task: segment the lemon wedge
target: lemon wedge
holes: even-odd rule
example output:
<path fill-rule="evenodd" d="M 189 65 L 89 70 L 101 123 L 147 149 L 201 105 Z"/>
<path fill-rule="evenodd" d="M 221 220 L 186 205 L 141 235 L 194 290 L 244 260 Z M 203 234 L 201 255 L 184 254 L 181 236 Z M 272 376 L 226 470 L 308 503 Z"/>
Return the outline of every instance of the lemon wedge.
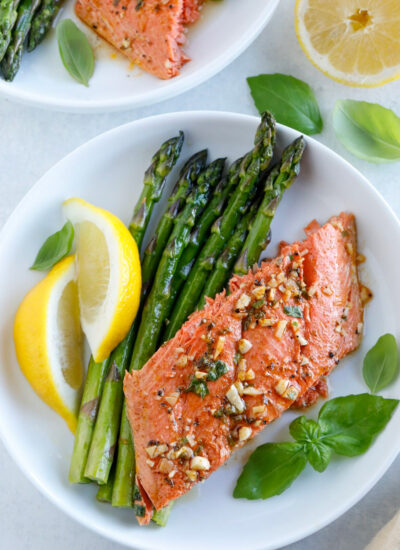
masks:
<path fill-rule="evenodd" d="M 141 267 L 137 246 L 127 227 L 114 215 L 79 198 L 73 198 L 64 202 L 63 208 L 66 216 L 74 225 L 76 240 L 76 261 L 78 292 L 82 327 L 88 341 L 94 359 L 97 363 L 104 361 L 127 334 L 136 315 L 139 306 L 141 287 Z"/>
<path fill-rule="evenodd" d="M 70 429 L 75 432 L 80 393 L 83 377 L 82 348 L 82 332 L 80 328 L 78 294 L 75 279 L 74 259 L 71 255 L 58 263 L 23 299 L 16 314 L 14 326 L 14 340 L 18 362 L 27 379 L 40 398 L 65 419 Z"/>
<path fill-rule="evenodd" d="M 400 0 L 297 0 L 295 23 L 297 36 L 301 46 L 310 61 L 327 76 L 344 84 L 363 87 L 379 86 L 400 77 Z"/>

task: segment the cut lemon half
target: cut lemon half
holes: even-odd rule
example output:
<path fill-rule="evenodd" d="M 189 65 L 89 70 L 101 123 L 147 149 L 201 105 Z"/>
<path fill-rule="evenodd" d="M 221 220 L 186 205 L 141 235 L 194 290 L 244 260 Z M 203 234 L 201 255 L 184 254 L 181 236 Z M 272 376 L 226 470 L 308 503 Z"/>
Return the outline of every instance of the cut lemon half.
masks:
<path fill-rule="evenodd" d="M 136 315 L 139 306 L 141 287 L 141 267 L 137 246 L 128 229 L 116 216 L 81 199 L 73 198 L 64 202 L 63 206 L 66 217 L 74 224 L 76 240 L 76 260 L 78 292 L 82 327 L 88 341 L 94 359 L 97 363 L 104 361 L 127 334 Z"/>
<path fill-rule="evenodd" d="M 400 77 L 400 0 L 297 0 L 296 5 L 295 23 L 297 36 L 303 50 L 311 62 L 326 75 L 344 84 L 363 87 L 379 86 Z"/>
<path fill-rule="evenodd" d="M 17 312 L 14 325 L 14 340 L 18 362 L 24 374 L 39 397 L 64 418 L 71 430 L 75 432 L 80 393 L 83 377 L 82 348 L 82 332 L 80 328 L 78 294 L 75 279 L 74 259 L 71 255 L 58 263 L 26 296 L 21 303 Z"/>

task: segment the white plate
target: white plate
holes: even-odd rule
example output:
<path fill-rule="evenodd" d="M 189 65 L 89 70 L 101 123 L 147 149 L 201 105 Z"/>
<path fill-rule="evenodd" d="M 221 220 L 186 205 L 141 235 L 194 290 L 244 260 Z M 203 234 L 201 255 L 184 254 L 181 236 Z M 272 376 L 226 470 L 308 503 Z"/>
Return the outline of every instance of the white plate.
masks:
<path fill-rule="evenodd" d="M 288 426 L 296 413 L 287 412 L 203 484 L 177 502 L 166 528 L 138 528 L 131 510 L 114 509 L 95 500 L 96 486 L 69 486 L 67 475 L 73 440 L 64 423 L 36 397 L 18 368 L 12 340 L 13 316 L 22 297 L 42 275 L 27 270 L 44 239 L 62 225 L 60 202 L 68 197 L 79 196 L 112 211 L 128 223 L 135 202 L 140 192 L 143 173 L 152 155 L 162 141 L 183 129 L 186 137 L 182 160 L 196 150 L 208 147 L 212 158 L 227 155 L 232 160 L 250 149 L 258 118 L 219 112 L 184 112 L 145 119 L 118 128 L 96 138 L 72 153 L 48 172 L 28 194 L 7 222 L 0 238 L 0 335 L 0 432 L 9 451 L 21 468 L 40 490 L 69 515 L 106 537 L 135 548 L 158 550 L 184 550 L 189 546 L 194 550 L 247 549 L 276 548 L 309 535 L 332 521 L 354 504 L 372 487 L 388 468 L 400 449 L 400 408 L 369 451 L 361 457 L 350 459 L 335 458 L 324 474 L 318 474 L 308 467 L 293 486 L 282 495 L 266 501 L 234 500 L 231 495 L 242 465 L 252 449 L 263 442 L 283 440 L 288 437 Z M 368 258 L 363 270 L 363 278 L 376 295 L 366 311 L 366 334 L 360 350 L 344 360 L 330 377 L 331 396 L 366 392 L 361 373 L 363 355 L 384 332 L 400 333 L 400 289 L 400 263 L 395 252 L 400 245 L 400 226 L 398 220 L 380 196 L 362 175 L 330 150 L 308 137 L 308 145 L 302 165 L 301 177 L 285 195 L 272 225 L 273 239 L 268 252 L 273 254 L 280 239 L 290 241 L 302 237 L 302 227 L 315 217 L 322 222 L 343 210 L 354 212 L 357 218 L 360 250 Z M 298 134 L 293 130 L 279 126 L 278 144 L 280 149 Z M 382 394 L 391 397 L 400 397 L 400 380 Z M 316 407 L 307 414 L 317 414 Z"/>
<path fill-rule="evenodd" d="M 66 6 L 60 16 L 73 18 L 91 40 L 96 53 L 96 68 L 88 88 L 75 82 L 66 71 L 61 62 L 54 29 L 42 44 L 33 52 L 24 54 L 21 67 L 14 81 L 10 83 L 0 79 L 0 94 L 15 100 L 49 109 L 56 109 L 78 112 L 96 112 L 132 108 L 155 103 L 175 96 L 196 86 L 217 73 L 237 57 L 258 35 L 270 19 L 280 0 L 225 0 L 221 2 L 208 1 L 203 8 L 201 19 L 189 28 L 187 42 L 184 49 L 193 60 L 183 67 L 179 76 L 167 81 L 163 81 L 137 68 L 132 68 L 129 61 L 119 53 L 115 59 L 115 50 L 99 39 L 74 15 L 75 0 L 66 0 Z"/>

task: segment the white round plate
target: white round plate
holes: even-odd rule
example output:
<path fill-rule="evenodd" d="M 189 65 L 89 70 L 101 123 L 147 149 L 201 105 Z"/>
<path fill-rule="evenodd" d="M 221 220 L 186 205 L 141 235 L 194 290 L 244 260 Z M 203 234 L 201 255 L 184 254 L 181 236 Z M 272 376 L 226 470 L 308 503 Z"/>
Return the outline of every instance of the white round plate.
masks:
<path fill-rule="evenodd" d="M 67 479 L 73 439 L 64 422 L 38 399 L 21 373 L 16 360 L 12 337 L 13 316 L 22 297 L 42 275 L 28 270 L 39 247 L 46 237 L 62 226 L 61 204 L 67 197 L 78 196 L 110 210 L 128 223 L 135 202 L 141 190 L 143 174 L 153 154 L 162 141 L 183 130 L 186 136 L 181 162 L 195 151 L 208 147 L 212 158 L 226 155 L 231 161 L 250 149 L 258 121 L 255 117 L 219 112 L 182 112 L 139 120 L 105 133 L 77 149 L 48 172 L 27 195 L 9 219 L 0 237 L 0 335 L 0 433 L 11 455 L 36 486 L 65 512 L 86 526 L 111 539 L 137 549 L 166 550 L 184 550 L 189 546 L 194 550 L 208 549 L 253 550 L 278 548 L 313 533 L 347 511 L 379 480 L 400 450 L 400 408 L 368 452 L 357 458 L 334 458 L 325 473 L 319 475 L 308 466 L 298 480 L 283 495 L 264 501 L 235 500 L 232 495 L 235 482 L 248 455 L 260 443 L 288 439 L 288 427 L 296 412 L 287 412 L 206 481 L 176 503 L 166 528 L 139 528 L 131 510 L 114 509 L 95 500 L 95 485 L 70 486 Z M 400 224 L 390 208 L 363 176 L 337 155 L 311 138 L 307 138 L 307 147 L 300 176 L 284 197 L 272 225 L 273 239 L 267 253 L 275 254 L 280 240 L 291 241 L 303 237 L 302 228 L 315 218 L 322 222 L 344 210 L 356 214 L 360 251 L 368 258 L 362 269 L 362 280 L 373 290 L 374 298 L 366 309 L 366 333 L 360 350 L 342 361 L 330 377 L 331 396 L 366 392 L 361 373 L 363 357 L 379 336 L 387 332 L 400 335 L 400 263 L 394 251 L 400 246 Z M 294 130 L 279 125 L 278 151 L 298 135 Z M 389 397 L 400 397 L 400 379 L 382 394 Z M 319 405 L 306 414 L 316 416 Z"/>
<path fill-rule="evenodd" d="M 87 88 L 72 79 L 63 66 L 60 58 L 54 28 L 42 44 L 33 52 L 24 54 L 21 67 L 13 82 L 6 82 L 0 78 L 0 94 L 15 100 L 45 108 L 77 112 L 98 112 L 132 108 L 152 104 L 175 96 L 196 86 L 217 73 L 237 57 L 258 35 L 270 19 L 280 0 L 252 0 L 248 2 L 241 0 L 207 1 L 203 8 L 200 20 L 189 28 L 184 51 L 193 59 L 183 67 L 179 76 L 166 81 L 161 80 L 131 65 L 127 59 L 100 39 L 74 15 L 74 0 L 66 0 L 66 5 L 61 14 L 61 18 L 71 17 L 86 34 L 94 46 L 96 58 L 95 72 Z"/>

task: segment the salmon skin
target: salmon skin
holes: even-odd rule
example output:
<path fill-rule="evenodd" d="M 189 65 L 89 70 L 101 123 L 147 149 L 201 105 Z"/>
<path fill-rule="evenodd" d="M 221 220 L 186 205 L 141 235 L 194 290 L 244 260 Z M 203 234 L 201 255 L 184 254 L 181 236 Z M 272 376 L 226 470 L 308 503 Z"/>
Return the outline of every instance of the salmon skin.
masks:
<path fill-rule="evenodd" d="M 190 58 L 186 56 L 181 47 L 185 41 L 185 25 L 194 23 L 199 18 L 199 10 L 204 0 L 77 0 L 75 10 L 78 17 L 99 35 L 132 61 L 148 72 L 162 79 L 168 79 L 178 75 L 181 68 Z"/>
<path fill-rule="evenodd" d="M 357 254 L 356 228 L 353 214 L 342 213 L 321 227 L 314 221 L 306 229 L 306 241 L 281 246 L 281 256 L 263 262 L 259 268 L 242 277 L 234 276 L 230 283 L 230 295 L 220 294 L 213 300 L 209 299 L 204 309 L 194 313 L 175 336 L 155 353 L 142 370 L 125 374 L 124 387 L 130 423 L 134 434 L 137 474 L 141 490 L 157 510 L 190 490 L 194 484 L 205 479 L 228 459 L 233 451 L 240 447 L 295 403 L 302 404 L 302 397 L 318 388 L 320 378 L 328 375 L 341 358 L 358 347 L 360 343 L 363 323 L 363 310 L 356 262 Z"/>

